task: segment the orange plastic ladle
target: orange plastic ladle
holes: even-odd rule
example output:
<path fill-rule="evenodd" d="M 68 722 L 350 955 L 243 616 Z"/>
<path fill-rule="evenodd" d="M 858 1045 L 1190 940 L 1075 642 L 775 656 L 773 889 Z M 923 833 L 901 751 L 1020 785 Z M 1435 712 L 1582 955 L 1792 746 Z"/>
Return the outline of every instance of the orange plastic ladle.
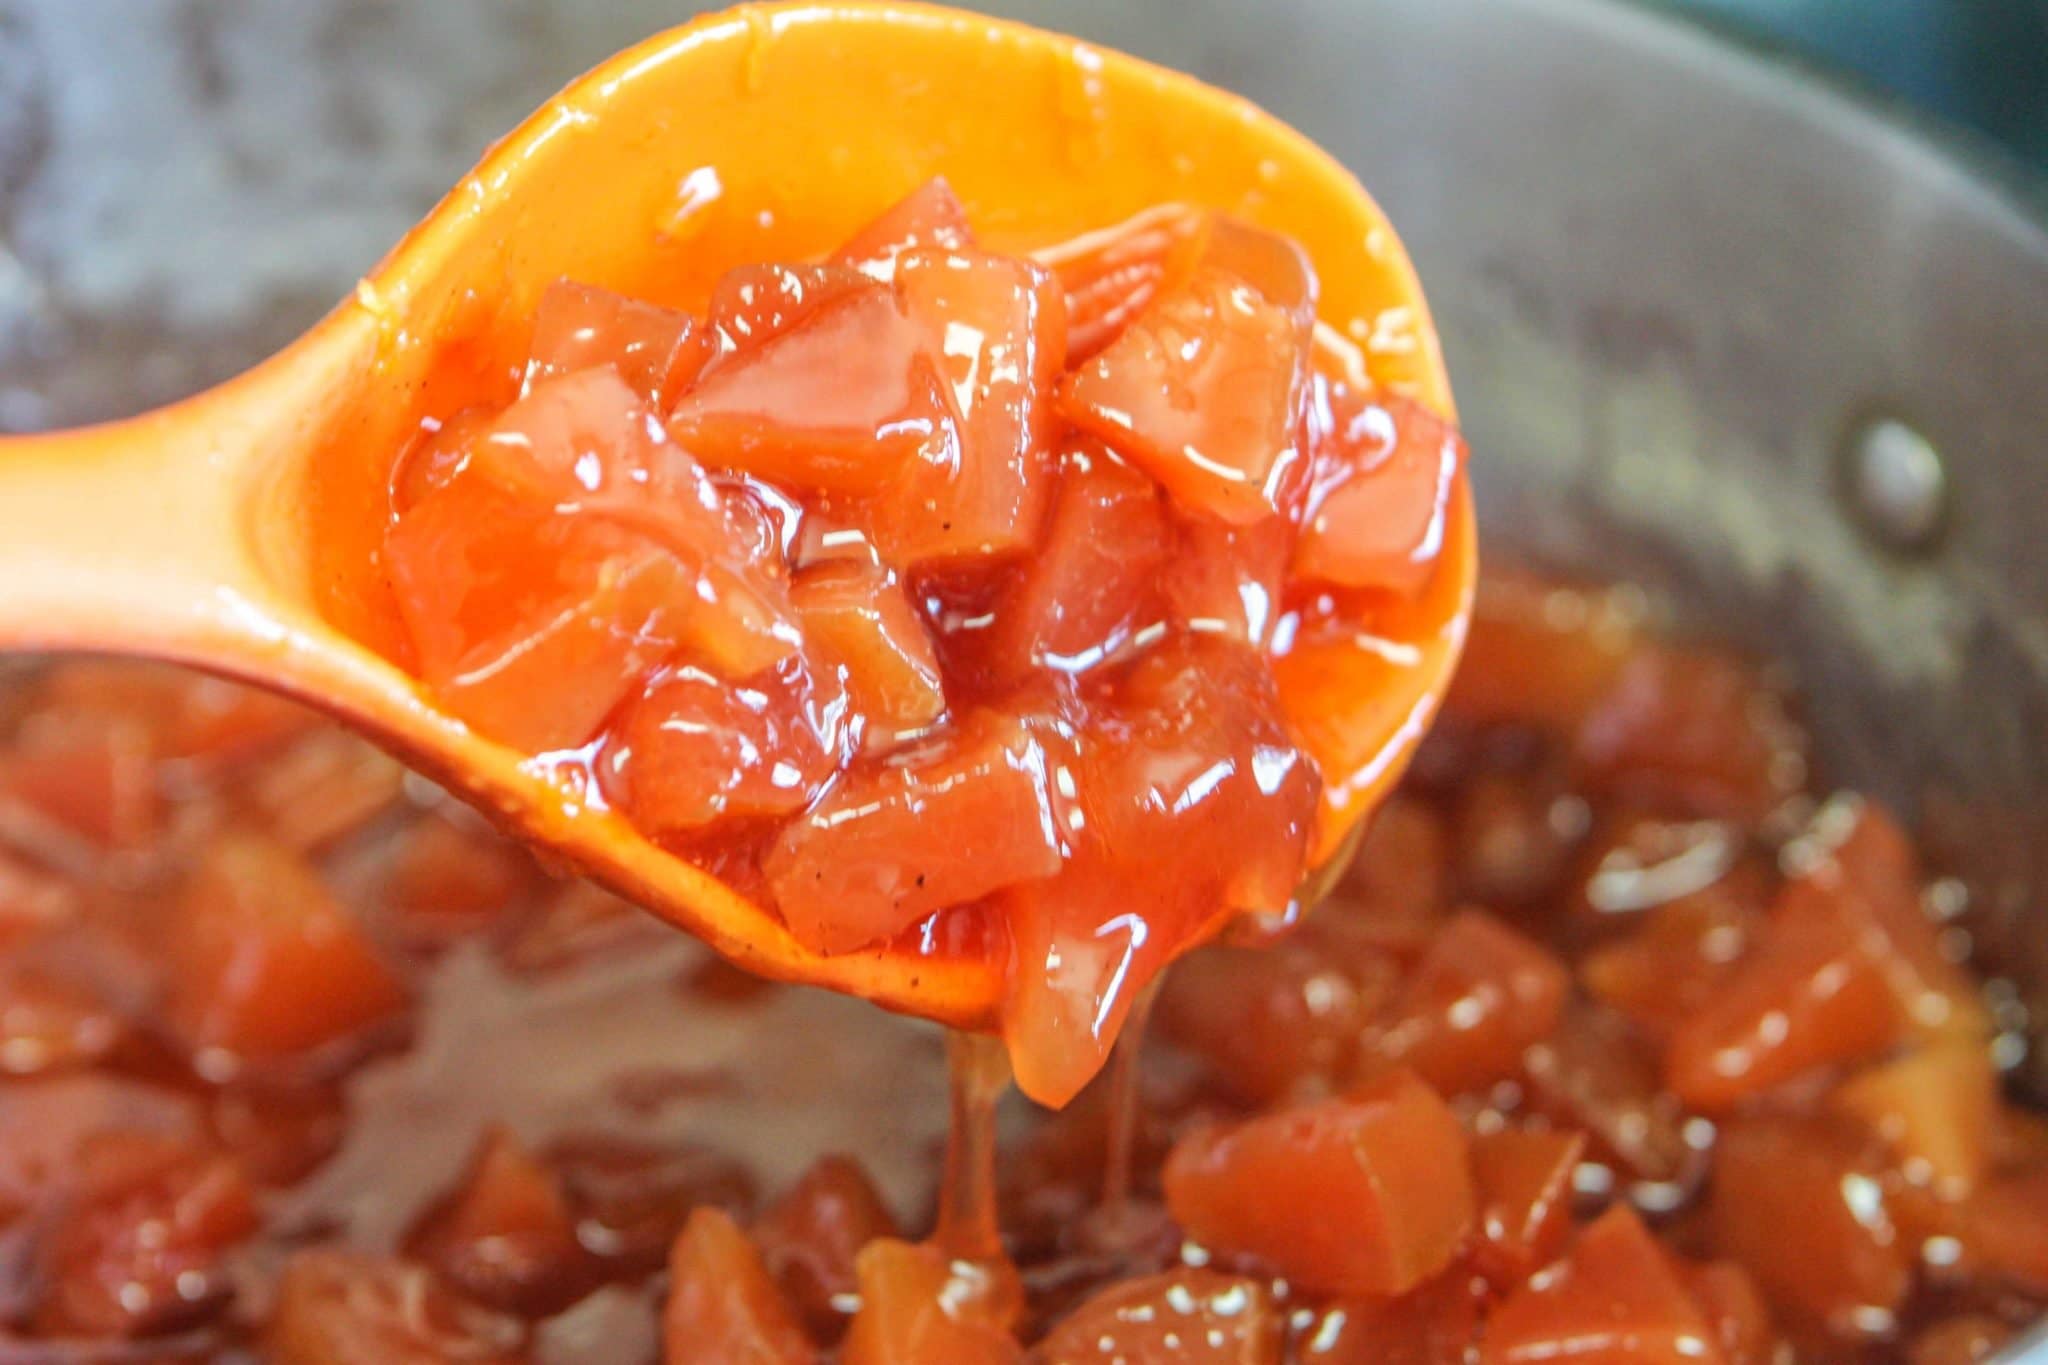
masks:
<path fill-rule="evenodd" d="M 380 557 L 392 461 L 424 417 L 510 397 L 540 291 L 561 275 L 672 304 L 699 306 L 729 264 L 819 254 L 927 177 L 947 176 L 991 246 L 1021 250 L 1115 222 L 1155 202 L 1185 201 L 1228 211 L 1296 237 L 1320 269 L 1322 323 L 1360 344 L 1372 379 L 1449 414 L 1452 398 L 1419 284 L 1397 237 L 1356 181 L 1311 142 L 1242 100 L 1126 56 L 987 17 L 910 4 L 812 3 L 743 7 L 649 39 L 579 79 L 500 143 L 332 314 L 279 355 L 220 387 L 156 412 L 97 428 L 0 441 L 0 648 L 96 650 L 176 660 L 274 688 L 328 710 L 553 854 L 766 976 L 827 986 L 960 1027 L 991 1027 L 1003 994 L 1004 963 L 889 948 L 824 958 L 796 943 L 776 917 L 444 712 L 413 678 Z M 1459 650 L 1474 570 L 1472 511 L 1461 483 L 1434 584 L 1419 600 L 1389 609 L 1370 637 L 1298 651 L 1279 664 L 1284 701 L 1329 782 L 1315 860 L 1329 868 L 1428 724 Z"/>

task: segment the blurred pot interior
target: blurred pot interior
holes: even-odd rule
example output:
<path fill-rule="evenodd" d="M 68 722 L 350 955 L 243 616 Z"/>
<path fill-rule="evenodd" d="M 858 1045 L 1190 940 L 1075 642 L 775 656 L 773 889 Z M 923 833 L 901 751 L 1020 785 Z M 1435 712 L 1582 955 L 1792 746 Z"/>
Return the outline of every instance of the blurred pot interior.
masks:
<path fill-rule="evenodd" d="M 2048 196 L 1963 146 L 1834 87 L 1811 71 L 1615 0 L 1162 0 L 1015 0 L 988 8 L 1128 49 L 1247 94 L 1329 146 L 1358 172 L 1400 227 L 1433 298 L 1474 450 L 1490 553 L 1645 582 L 1700 627 L 1792 666 L 1831 780 L 1875 791 L 1905 812 L 1972 894 L 1971 927 L 1984 960 L 2048 1017 L 2048 540 L 2037 529 L 2048 481 Z M 450 0 L 431 6 L 336 0 L 247 8 L 194 3 L 136 9 L 114 0 L 0 0 L 0 429 L 35 429 L 124 414 L 187 393 L 256 361 L 327 309 L 498 135 L 585 66 L 699 7 L 646 0 Z M 2037 1047 L 2024 1084 L 2048 1096 L 2048 1049 Z"/>

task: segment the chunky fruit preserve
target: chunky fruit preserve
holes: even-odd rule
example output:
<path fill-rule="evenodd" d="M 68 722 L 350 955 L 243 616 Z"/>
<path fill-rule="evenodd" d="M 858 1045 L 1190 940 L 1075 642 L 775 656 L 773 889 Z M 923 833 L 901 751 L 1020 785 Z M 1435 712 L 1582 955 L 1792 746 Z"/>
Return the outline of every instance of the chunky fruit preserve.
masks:
<path fill-rule="evenodd" d="M 308 712 L 226 684 L 138 666 L 59 663 L 0 691 L 0 1359 L 27 1362 L 278 1362 L 282 1365 L 792 1365 L 1525 1363 L 1567 1361 L 1726 1365 L 1854 1359 L 1966 1365 L 2048 1308 L 2048 1123 L 2001 1094 L 2023 1041 L 2001 995 L 1957 964 L 1970 897 L 1922 870 L 1912 843 L 1874 802 L 1817 794 L 1787 701 L 1734 657 L 1649 634 L 1640 596 L 1500 575 L 1481 584 L 1467 666 L 1438 726 L 1333 896 L 1272 942 L 1208 945 L 1172 968 L 1106 1074 L 1061 1112 L 1002 1107 L 994 1126 L 998 1243 L 974 1242 L 939 1157 L 948 1109 L 938 1031 L 837 996 L 748 979 L 671 930 L 590 886 L 558 880 L 433 789 Z M 1156 696 L 1209 641 L 1188 638 L 1140 656 L 1113 696 Z M 993 708 L 948 742 L 998 753 L 1029 729 Z M 988 1057 L 956 1045 L 969 1111 Z"/>
<path fill-rule="evenodd" d="M 919 940 L 1002 957 L 1010 975 L 1002 1022 L 1021 1086 L 1036 1099 L 1063 1103 L 1099 1069 L 1129 1009 L 1164 965 L 1244 911 L 1284 918 L 1333 817 L 1322 796 L 1350 779 L 1296 731 L 1289 679 L 1275 664 L 1320 639 L 1359 636 L 1432 582 L 1461 473 L 1463 444 L 1443 415 L 1369 383 L 1359 351 L 1315 323 L 1315 272 L 1292 242 L 1225 216 L 1171 205 L 1028 257 L 984 251 L 946 184 L 933 180 L 854 235 L 825 261 L 739 265 L 693 313 L 562 281 L 541 299 L 517 400 L 445 416 L 397 464 L 382 555 L 417 673 L 446 708 L 774 911 L 806 950 L 830 956 Z"/>

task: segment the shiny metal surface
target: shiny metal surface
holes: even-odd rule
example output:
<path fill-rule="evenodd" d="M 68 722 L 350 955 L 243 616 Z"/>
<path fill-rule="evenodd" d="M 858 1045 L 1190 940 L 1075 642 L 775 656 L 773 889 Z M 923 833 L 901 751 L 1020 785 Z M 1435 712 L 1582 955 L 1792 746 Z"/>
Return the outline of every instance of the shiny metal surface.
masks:
<path fill-rule="evenodd" d="M 1917 430 L 1895 417 L 1875 417 L 1851 432 L 1843 453 L 1842 498 L 1870 535 L 1898 553 L 1913 553 L 1933 548 L 1944 525 L 1948 496 L 1948 476 L 1940 452 Z"/>
<path fill-rule="evenodd" d="M 1660 14 L 1600 0 L 1020 0 L 991 7 L 1135 50 L 1249 94 L 1331 146 L 1357 169 L 1399 222 L 1436 302 L 1497 539 L 1566 565 L 1636 574 L 1672 591 L 1706 625 L 1794 663 L 1834 778 L 1872 788 L 1906 809 L 1973 892 L 1970 924 L 1986 956 L 2048 1020 L 2048 433 L 2048 200 L 1790 66 L 1738 50 Z M 447 0 L 408 6 L 369 0 L 0 0 L 0 427 L 28 429 L 135 410 L 233 372 L 316 317 L 500 132 L 582 67 L 697 7 L 664 0 Z M 1938 538 L 1909 556 L 1864 531 L 1844 498 L 1839 460 L 1852 432 L 1885 414 L 1905 419 L 1943 455 L 1946 505 Z M 2026 1074 L 2048 1096 L 2048 1050 L 2037 1049 Z"/>

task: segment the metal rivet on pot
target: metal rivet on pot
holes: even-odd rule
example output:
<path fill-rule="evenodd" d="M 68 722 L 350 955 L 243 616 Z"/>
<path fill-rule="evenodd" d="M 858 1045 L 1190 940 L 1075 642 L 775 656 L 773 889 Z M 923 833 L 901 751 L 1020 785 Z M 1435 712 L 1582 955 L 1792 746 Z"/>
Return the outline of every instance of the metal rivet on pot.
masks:
<path fill-rule="evenodd" d="M 1865 530 L 1892 551 L 1907 552 L 1928 549 L 1941 530 L 1948 502 L 1948 481 L 1940 454 L 1920 432 L 1894 417 L 1868 419 L 1852 431 L 1844 453 L 1842 485 L 1845 498 Z"/>

